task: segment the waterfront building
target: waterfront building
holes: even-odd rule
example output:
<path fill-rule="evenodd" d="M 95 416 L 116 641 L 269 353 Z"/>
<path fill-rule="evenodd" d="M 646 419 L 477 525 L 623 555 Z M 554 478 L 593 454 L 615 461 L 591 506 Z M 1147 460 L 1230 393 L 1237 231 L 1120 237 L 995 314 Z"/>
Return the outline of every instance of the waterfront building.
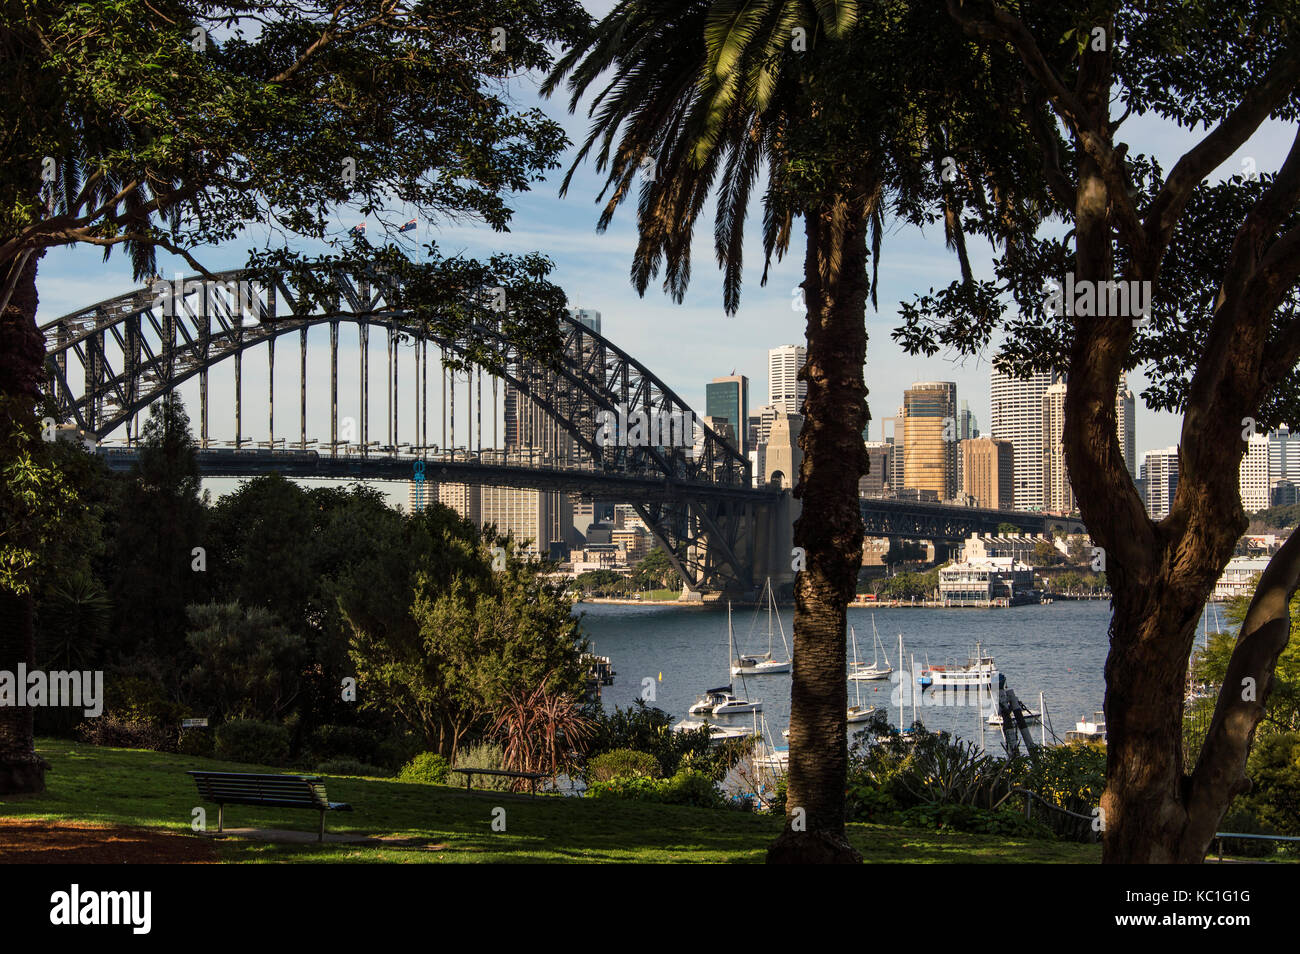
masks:
<path fill-rule="evenodd" d="M 769 350 L 768 404 L 778 413 L 801 414 L 804 400 L 807 393 L 807 382 L 798 380 L 798 374 L 806 360 L 806 347 L 799 345 L 783 345 Z"/>
<path fill-rule="evenodd" d="M 950 500 L 957 494 L 956 382 L 917 382 L 904 392 L 904 451 L 903 488 L 932 492 L 941 500 Z"/>
<path fill-rule="evenodd" d="M 1056 378 L 1052 373 L 1037 372 L 1022 380 L 994 369 L 991 378 L 990 396 L 991 400 L 990 434 L 993 438 L 1009 440 L 1014 448 L 1014 510 L 1041 511 L 1044 505 L 1042 462 L 1043 430 L 1042 410 L 1043 396 Z"/>
<path fill-rule="evenodd" d="M 977 438 L 961 441 L 961 450 L 963 458 L 963 495 L 972 498 L 977 506 L 990 509 L 1012 509 L 1014 502 L 1014 447 L 1009 440 L 987 438 Z"/>
<path fill-rule="evenodd" d="M 1032 568 L 1010 557 L 985 559 L 977 562 L 953 563 L 939 569 L 939 599 L 948 605 L 967 606 L 988 605 L 995 602 L 1004 602 L 1009 605 L 1036 601 L 1037 593 L 1034 587 L 1034 576 Z"/>
<path fill-rule="evenodd" d="M 1034 562 L 1035 550 L 1039 542 L 1044 541 L 1053 542 L 1051 538 L 1041 534 L 1007 534 L 975 533 L 963 542 L 958 552 L 960 561 L 975 563 L 981 563 L 996 560 L 1010 559 L 1032 566 Z"/>
<path fill-rule="evenodd" d="M 1233 557 L 1225 568 L 1213 591 L 1212 598 L 1217 601 L 1228 600 L 1248 592 L 1256 577 L 1263 572 L 1270 562 L 1269 558 L 1245 557 Z"/>

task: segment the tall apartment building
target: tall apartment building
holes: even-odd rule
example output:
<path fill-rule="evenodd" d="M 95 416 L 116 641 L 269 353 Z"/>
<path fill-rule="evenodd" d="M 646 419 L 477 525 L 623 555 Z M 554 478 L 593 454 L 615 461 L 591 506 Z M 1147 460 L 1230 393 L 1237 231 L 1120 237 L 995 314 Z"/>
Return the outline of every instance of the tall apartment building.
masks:
<path fill-rule="evenodd" d="M 564 558 L 568 551 L 572 525 L 572 505 L 568 494 L 521 488 L 490 486 L 479 487 L 482 525 L 493 525 L 502 536 L 510 532 L 523 551 L 533 556 Z"/>
<path fill-rule="evenodd" d="M 1149 515 L 1153 520 L 1159 520 L 1168 515 L 1176 494 L 1179 470 L 1178 447 L 1172 446 L 1161 450 L 1148 451 L 1144 456 L 1141 471 L 1141 477 L 1146 508 Z"/>
<path fill-rule="evenodd" d="M 438 483 L 436 493 L 436 501 L 454 510 L 461 516 L 476 526 L 481 525 L 480 488 L 476 485 L 457 483 Z"/>
<path fill-rule="evenodd" d="M 1121 453 L 1131 477 L 1137 479 L 1135 420 L 1135 395 L 1128 386 L 1126 373 L 1121 373 L 1116 396 L 1116 412 L 1118 436 Z"/>
<path fill-rule="evenodd" d="M 890 487 L 889 462 L 893 445 L 886 441 L 869 442 L 865 444 L 869 461 L 869 473 L 859 479 L 859 497 L 882 497 L 886 495 Z"/>
<path fill-rule="evenodd" d="M 1009 440 L 1014 448 L 1015 474 L 1015 509 L 1032 511 L 1044 509 L 1044 495 L 1041 451 L 1043 442 L 1042 402 L 1044 394 L 1053 382 L 1053 375 L 1046 372 L 1035 373 L 1025 379 L 1014 378 L 1007 374 L 994 370 L 991 377 L 991 407 L 990 434 L 993 438 Z"/>
<path fill-rule="evenodd" d="M 1268 434 L 1249 435 L 1246 452 L 1239 466 L 1239 477 L 1240 493 L 1243 509 L 1249 514 L 1270 507 L 1271 487 L 1269 462 L 1271 443 Z"/>
<path fill-rule="evenodd" d="M 734 437 L 732 444 L 742 455 L 746 455 L 750 448 L 748 437 L 750 419 L 749 408 L 749 379 L 743 375 L 732 375 L 714 379 L 706 385 L 706 417 L 726 420 L 731 426 Z"/>
<path fill-rule="evenodd" d="M 783 345 L 769 350 L 769 369 L 768 402 L 778 413 L 801 414 L 808 383 L 798 380 L 798 373 L 806 359 L 806 347 L 797 345 Z"/>
<path fill-rule="evenodd" d="M 1014 447 L 1011 441 L 984 437 L 961 441 L 961 449 L 964 460 L 962 495 L 974 498 L 977 506 L 992 509 L 1012 509 L 1014 505 Z"/>
<path fill-rule="evenodd" d="M 1074 511 L 1075 503 L 1066 465 L 1064 443 L 1066 383 L 1059 381 L 1050 386 L 1044 393 L 1042 401 L 1043 441 L 1041 452 L 1044 502 L 1043 509 L 1050 513 L 1068 514 Z"/>
<path fill-rule="evenodd" d="M 431 499 L 436 499 L 436 483 L 425 480 L 423 481 L 408 481 L 408 512 L 413 514 L 422 510 L 427 506 Z"/>
<path fill-rule="evenodd" d="M 904 392 L 904 463 L 903 486 L 908 489 L 935 492 L 940 500 L 952 499 L 957 493 L 956 382 L 917 382 Z"/>

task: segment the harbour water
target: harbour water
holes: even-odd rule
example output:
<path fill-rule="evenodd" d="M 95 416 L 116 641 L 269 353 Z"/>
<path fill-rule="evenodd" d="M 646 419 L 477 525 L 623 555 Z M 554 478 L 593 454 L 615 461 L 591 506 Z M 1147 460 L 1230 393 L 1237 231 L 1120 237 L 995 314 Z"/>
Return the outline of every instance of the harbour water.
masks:
<path fill-rule="evenodd" d="M 926 664 L 964 664 L 978 642 L 1023 702 L 1037 710 L 1040 690 L 1045 696 L 1050 726 L 1059 737 L 1102 706 L 1110 608 L 1108 601 L 1081 601 L 985 610 L 959 609 L 849 608 L 849 622 L 856 629 L 859 661 L 872 662 L 872 619 L 897 678 L 901 669 L 897 660 L 898 635 L 918 671 Z M 628 706 L 643 695 L 644 679 L 652 680 L 655 705 L 680 720 L 703 690 L 734 683 L 736 694 L 761 701 L 769 732 L 778 746 L 784 744 L 779 733 L 789 724 L 790 674 L 733 677 L 729 674 L 726 605 L 705 607 L 581 604 L 583 627 L 598 654 L 611 657 L 617 676 L 614 684 L 601 690 L 605 708 Z M 928 730 L 946 730 L 965 739 L 980 740 L 980 716 L 975 705 L 936 706 L 929 692 L 917 701 L 916 716 Z M 767 612 L 750 606 L 732 612 L 738 651 L 764 653 L 767 647 Z M 888 708 L 890 723 L 897 725 L 899 693 L 896 681 L 861 682 L 862 704 Z M 792 639 L 793 607 L 781 607 L 779 613 L 787 640 Z M 752 725 L 752 714 L 714 719 L 721 724 Z M 1000 751 L 1000 732 L 986 726 L 985 745 Z M 775 638 L 774 657 L 785 658 L 779 635 Z M 912 723 L 912 706 L 909 698 L 904 723 Z M 854 682 L 848 682 L 849 704 L 854 704 Z"/>

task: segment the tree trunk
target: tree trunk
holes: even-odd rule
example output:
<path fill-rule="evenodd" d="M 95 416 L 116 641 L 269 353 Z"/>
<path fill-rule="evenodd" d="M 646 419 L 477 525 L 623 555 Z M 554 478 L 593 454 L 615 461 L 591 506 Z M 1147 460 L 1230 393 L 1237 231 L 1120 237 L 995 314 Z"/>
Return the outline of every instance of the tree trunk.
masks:
<path fill-rule="evenodd" d="M 37 255 L 32 255 L 23 263 L 6 308 L 0 316 L 0 467 L 4 466 L 15 449 L 14 432 L 19 428 L 34 436 L 37 432 L 34 409 L 44 372 L 44 343 L 35 324 Z M 43 791 L 47 763 L 34 753 L 33 714 L 29 707 L 0 707 L 0 794 Z M 34 606 L 31 592 L 0 591 L 0 670 L 16 674 L 18 663 L 34 668 Z M 10 268 L 19 267 L 12 261 L 0 273 L 7 280 Z M 7 281 L 0 281 L 0 295 L 7 288 Z"/>
<path fill-rule="evenodd" d="M 794 543 L 805 552 L 806 568 L 797 574 L 791 702 L 790 749 L 785 830 L 768 851 L 769 863 L 860 862 L 862 857 L 848 843 L 844 830 L 847 757 L 846 607 L 854 592 L 862 555 L 863 527 L 858 500 L 858 483 L 869 467 L 862 434 L 869 420 L 863 374 L 866 348 L 865 309 L 867 293 L 867 212 L 874 192 L 865 188 L 857 196 L 837 198 L 806 216 L 807 244 L 803 287 L 807 306 L 807 363 L 799 375 L 808 385 L 800 443 L 803 457 L 794 494 L 802 500 L 802 513 L 794 528 Z"/>

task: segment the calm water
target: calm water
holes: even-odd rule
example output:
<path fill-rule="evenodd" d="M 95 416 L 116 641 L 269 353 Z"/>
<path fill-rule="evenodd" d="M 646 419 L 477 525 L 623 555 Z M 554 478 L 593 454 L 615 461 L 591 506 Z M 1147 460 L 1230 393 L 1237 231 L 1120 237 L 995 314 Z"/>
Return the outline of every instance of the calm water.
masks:
<path fill-rule="evenodd" d="M 1061 737 L 1080 717 L 1102 707 L 1104 687 L 1103 668 L 1108 647 L 1109 603 L 1101 600 L 996 609 L 922 609 L 850 608 L 849 619 L 857 634 L 859 660 L 872 661 L 872 619 L 898 676 L 898 635 L 902 633 L 905 651 L 919 669 L 924 664 L 964 664 L 977 640 L 1023 702 L 1037 709 L 1040 690 L 1045 696 L 1050 727 Z M 763 715 L 776 745 L 784 745 L 779 732 L 788 726 L 790 674 L 737 677 L 729 676 L 726 607 L 581 605 L 583 625 L 597 653 L 611 657 L 617 674 L 614 685 L 602 689 L 605 707 L 626 706 L 641 696 L 643 678 L 654 679 L 655 704 L 680 720 L 703 690 L 733 682 L 736 694 L 764 702 Z M 979 741 L 979 719 L 975 707 L 937 707 L 917 701 L 917 717 L 928 728 Z M 767 645 L 767 612 L 744 606 L 732 612 L 738 650 L 763 653 Z M 898 724 L 898 695 L 894 682 L 860 682 L 863 705 L 889 706 L 890 723 Z M 793 607 L 778 611 L 788 641 L 792 635 Z M 751 725 L 755 717 L 745 714 L 715 719 L 722 724 Z M 1000 748 L 1000 735 L 990 726 L 985 744 Z M 774 656 L 787 659 L 777 635 Z M 912 722 L 912 708 L 909 700 L 905 724 Z M 849 683 L 849 702 L 854 703 L 854 683 Z"/>

